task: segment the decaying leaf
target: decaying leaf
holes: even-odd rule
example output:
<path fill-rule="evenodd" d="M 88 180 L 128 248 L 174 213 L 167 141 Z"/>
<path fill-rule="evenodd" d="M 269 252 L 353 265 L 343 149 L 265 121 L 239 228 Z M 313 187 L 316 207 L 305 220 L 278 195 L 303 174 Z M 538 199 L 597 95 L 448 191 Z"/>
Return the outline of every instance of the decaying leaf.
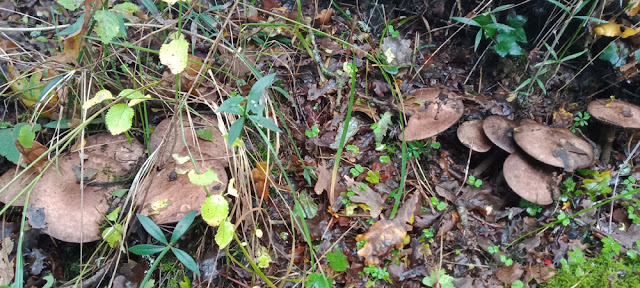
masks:
<path fill-rule="evenodd" d="M 320 164 L 322 165 L 318 165 L 317 170 L 318 178 L 316 183 L 314 187 L 314 191 L 315 191 L 317 195 L 321 195 L 324 191 L 329 191 L 331 183 L 332 175 L 330 170 L 326 168 L 324 164 Z"/>
<path fill-rule="evenodd" d="M 632 0 L 630 1 L 629 2 L 629 6 L 632 6 L 632 8 L 626 11 L 626 14 L 629 16 L 636 16 L 640 10 L 640 0 Z"/>
<path fill-rule="evenodd" d="M 25 148 L 20 142 L 21 141 L 16 140 L 15 143 L 16 147 L 23 157 L 23 161 L 27 164 L 31 164 L 32 163 L 41 156 L 48 150 L 46 146 L 44 146 L 37 141 L 33 141 L 33 145 L 29 148 Z M 38 162 L 33 166 L 37 172 L 41 172 L 45 162 L 46 156 Z"/>
<path fill-rule="evenodd" d="M 268 168 L 268 164 L 265 162 L 257 162 L 256 167 L 251 170 L 252 175 L 258 197 L 267 201 L 269 198 Z"/>
<path fill-rule="evenodd" d="M 371 189 L 367 184 L 360 182 L 356 182 L 351 178 L 345 175 L 346 182 L 347 184 L 355 194 L 355 196 L 348 197 L 352 202 L 365 204 L 369 207 L 370 211 L 370 216 L 375 219 L 379 216 L 382 210 L 382 206 L 384 202 L 380 194 Z"/>
<path fill-rule="evenodd" d="M 7 285 L 11 283 L 14 277 L 14 262 L 10 260 L 9 256 L 12 252 L 14 244 L 9 237 L 5 237 L 2 241 L 2 249 L 0 249 L 0 285 Z"/>
<path fill-rule="evenodd" d="M 391 220 L 384 219 L 374 223 L 365 234 L 361 234 L 356 237 L 356 241 L 367 240 L 363 248 L 358 250 L 357 254 L 365 258 L 365 265 L 372 264 L 378 266 L 382 261 L 377 256 L 384 256 L 393 249 L 397 249 L 401 248 L 406 244 L 405 239 L 407 232 L 412 229 L 413 217 L 420 198 L 419 194 L 414 194 L 402 207 L 395 218 Z"/>
<path fill-rule="evenodd" d="M 316 27 L 317 28 L 327 24 L 331 19 L 331 17 L 333 14 L 335 10 L 331 8 L 327 8 L 329 9 L 324 9 L 318 13 L 314 20 L 314 27 Z"/>

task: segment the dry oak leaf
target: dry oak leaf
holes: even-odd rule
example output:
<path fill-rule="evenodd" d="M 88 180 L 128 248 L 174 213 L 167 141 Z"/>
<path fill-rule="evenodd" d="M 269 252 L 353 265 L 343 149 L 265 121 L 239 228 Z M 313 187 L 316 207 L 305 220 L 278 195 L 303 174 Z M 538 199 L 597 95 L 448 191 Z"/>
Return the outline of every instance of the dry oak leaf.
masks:
<path fill-rule="evenodd" d="M 383 219 L 374 223 L 365 234 L 361 234 L 356 237 L 356 241 L 367 240 L 363 248 L 358 250 L 357 254 L 365 258 L 365 265 L 372 264 L 378 266 L 382 261 L 377 256 L 383 256 L 393 249 L 397 249 L 402 248 L 407 242 L 405 240 L 408 231 L 412 229 L 411 223 L 413 223 L 414 215 L 418 203 L 420 198 L 418 194 L 414 194 L 409 200 L 405 202 L 395 218 L 391 220 Z"/>
<path fill-rule="evenodd" d="M 370 209 L 370 216 L 375 219 L 380 215 L 382 209 L 381 206 L 385 203 L 380 195 L 380 194 L 371 189 L 367 184 L 360 182 L 355 182 L 351 177 L 345 176 L 347 186 L 351 187 L 353 192 L 357 195 L 349 197 L 352 202 L 366 204 Z"/>

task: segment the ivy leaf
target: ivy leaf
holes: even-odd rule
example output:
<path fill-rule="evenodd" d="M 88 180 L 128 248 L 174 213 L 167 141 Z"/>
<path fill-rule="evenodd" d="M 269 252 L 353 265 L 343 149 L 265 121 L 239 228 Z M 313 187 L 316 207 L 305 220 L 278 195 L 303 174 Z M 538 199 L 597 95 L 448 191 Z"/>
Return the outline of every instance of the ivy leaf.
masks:
<path fill-rule="evenodd" d="M 223 249 L 232 241 L 234 232 L 234 226 L 230 221 L 226 220 L 222 222 L 221 222 L 218 228 L 215 238 L 215 240 L 219 247 L 219 249 Z"/>
<path fill-rule="evenodd" d="M 33 145 L 35 138 L 35 133 L 29 125 L 25 125 L 23 126 L 22 126 L 19 132 L 18 140 L 23 147 L 28 149 L 33 147 Z"/>
<path fill-rule="evenodd" d="M 135 113 L 134 109 L 123 103 L 121 103 L 113 106 L 109 109 L 105 117 L 105 122 L 109 131 L 113 135 L 117 135 L 127 131 L 131 128 L 133 119 Z"/>
<path fill-rule="evenodd" d="M 307 287 L 318 288 L 331 288 L 332 286 L 333 279 L 329 278 L 328 280 L 326 277 L 319 273 L 314 273 L 310 275 L 307 278 L 305 283 Z"/>
<path fill-rule="evenodd" d="M 229 204 L 225 198 L 221 195 L 210 195 L 204 203 L 201 209 L 202 217 L 206 223 L 213 227 L 219 226 L 223 221 L 227 219 L 229 212 Z"/>
<path fill-rule="evenodd" d="M 342 249 L 337 249 L 333 252 L 329 252 L 326 256 L 328 260 L 331 267 L 336 271 L 345 271 L 349 265 L 346 255 L 345 256 L 341 250 Z"/>
<path fill-rule="evenodd" d="M 172 74 L 179 74 L 186 68 L 188 60 L 188 52 L 189 44 L 184 38 L 182 34 L 177 33 L 169 36 L 170 38 L 174 38 L 170 43 L 164 44 L 161 47 L 159 52 L 160 62 L 165 65 L 169 68 Z"/>
<path fill-rule="evenodd" d="M 619 66 L 620 58 L 617 47 L 614 41 L 612 41 L 604 50 L 601 54 L 600 53 L 599 59 L 607 61 L 611 63 L 614 67 L 614 68 Z"/>
<path fill-rule="evenodd" d="M 189 171 L 188 176 L 191 183 L 196 185 L 205 186 L 211 185 L 214 181 L 220 182 L 218 178 L 217 173 L 212 170 L 209 168 L 206 172 L 202 174 L 197 174 L 195 171 L 191 170 Z"/>
<path fill-rule="evenodd" d="M 94 15 L 94 19 L 96 22 L 96 32 L 101 39 L 104 44 L 108 44 L 117 36 L 120 31 L 119 19 L 115 13 L 111 11 L 105 10 L 97 10 Z"/>

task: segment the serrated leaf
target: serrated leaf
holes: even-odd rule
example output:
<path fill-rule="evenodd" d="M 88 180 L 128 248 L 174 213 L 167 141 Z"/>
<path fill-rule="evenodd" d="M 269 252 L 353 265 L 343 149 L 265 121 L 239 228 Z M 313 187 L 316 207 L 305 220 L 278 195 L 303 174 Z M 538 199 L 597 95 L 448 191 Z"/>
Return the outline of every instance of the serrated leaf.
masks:
<path fill-rule="evenodd" d="M 67 10 L 74 11 L 84 4 L 84 0 L 57 0 L 58 3 Z"/>
<path fill-rule="evenodd" d="M 182 37 L 176 36 L 175 39 L 168 43 L 162 45 L 159 52 L 160 62 L 165 65 L 169 68 L 172 74 L 178 74 L 182 72 L 186 68 L 188 60 L 188 53 L 189 43 Z"/>
<path fill-rule="evenodd" d="M 317 288 L 331 288 L 332 286 L 333 279 L 329 278 L 328 280 L 326 277 L 319 273 L 313 273 L 308 276 L 305 283 L 306 287 Z"/>
<path fill-rule="evenodd" d="M 249 115 L 248 117 L 256 124 L 275 132 L 281 133 L 282 131 L 276 124 L 269 119 L 268 118 L 256 115 Z"/>
<path fill-rule="evenodd" d="M 194 210 L 193 211 L 184 216 L 176 225 L 173 232 L 170 242 L 171 243 L 176 243 L 181 236 L 185 233 L 193 222 L 198 211 Z"/>
<path fill-rule="evenodd" d="M 338 272 L 345 271 L 349 266 L 349 262 L 348 264 L 347 258 L 339 248 L 338 248 L 333 252 L 331 252 L 327 253 L 326 257 L 329 262 L 330 266 L 336 271 L 340 271 Z"/>
<path fill-rule="evenodd" d="M 197 275 L 201 275 L 197 264 L 193 259 L 192 257 L 182 250 L 172 247 L 171 249 L 174 254 L 179 261 L 187 268 L 193 272 Z"/>
<path fill-rule="evenodd" d="M 83 109 L 86 110 L 106 100 L 110 100 L 114 99 L 112 93 L 108 90 L 101 90 L 97 92 L 95 96 L 85 102 L 82 106 Z"/>
<path fill-rule="evenodd" d="M 206 186 L 210 185 L 215 181 L 220 182 L 219 180 L 216 172 L 209 168 L 206 172 L 202 174 L 198 174 L 194 171 L 193 170 L 189 171 L 188 176 L 191 183 L 195 185 Z"/>
<path fill-rule="evenodd" d="M 227 141 L 230 146 L 232 146 L 235 141 L 240 135 L 244 126 L 245 119 L 246 118 L 242 117 L 238 119 L 230 126 L 228 133 L 228 137 Z"/>
<path fill-rule="evenodd" d="M 130 252 L 137 255 L 149 255 L 153 254 L 158 253 L 164 250 L 166 248 L 163 246 L 147 244 L 139 244 L 141 245 L 137 245 L 130 248 L 129 249 Z"/>
<path fill-rule="evenodd" d="M 264 103 L 261 103 L 261 99 L 263 90 L 272 85 L 275 80 L 276 73 L 272 73 L 263 77 L 256 81 L 256 82 L 252 87 L 249 93 L 247 106 L 247 110 L 257 114 L 261 112 L 264 108 Z"/>
<path fill-rule="evenodd" d="M 222 222 L 221 222 L 216 233 L 215 240 L 219 247 L 219 249 L 224 249 L 231 242 L 233 238 L 234 228 L 234 224 L 227 220 L 226 220 Z"/>
<path fill-rule="evenodd" d="M 109 245 L 112 248 L 119 242 L 122 236 L 122 234 L 123 228 L 121 224 L 116 224 L 104 230 L 102 234 L 102 237 Z"/>
<path fill-rule="evenodd" d="M 225 198 L 221 195 L 210 195 L 204 203 L 201 209 L 202 214 L 201 214 L 206 223 L 213 227 L 219 226 L 222 221 L 226 220 L 228 216 L 229 212 L 229 204 Z"/>
<path fill-rule="evenodd" d="M 495 51 L 502 57 L 504 57 L 508 55 L 518 56 L 519 55 L 523 55 L 523 51 L 521 47 L 514 41 L 505 41 L 503 42 L 498 42 L 494 47 Z"/>
<path fill-rule="evenodd" d="M 213 138 L 211 130 L 207 129 L 199 129 L 197 130 L 196 131 L 196 135 L 200 138 L 207 141 L 213 141 Z"/>
<path fill-rule="evenodd" d="M 105 122 L 109 131 L 113 135 L 117 135 L 127 131 L 131 128 L 133 119 L 135 113 L 134 109 L 123 103 L 121 103 L 113 106 L 109 109 L 105 117 Z"/>
<path fill-rule="evenodd" d="M 149 217 L 139 214 L 137 214 L 137 219 L 138 217 L 139 221 L 144 228 L 151 236 L 164 244 L 168 244 L 168 242 L 162 231 L 159 226 L 152 221 Z"/>
<path fill-rule="evenodd" d="M 119 20 L 117 16 L 114 12 L 106 10 L 99 10 L 95 12 L 93 17 L 96 22 L 96 32 L 101 39 L 104 44 L 108 44 L 117 36 L 120 31 L 119 24 Z"/>
<path fill-rule="evenodd" d="M 28 149 L 32 147 L 35 139 L 35 133 L 29 125 L 23 125 L 19 131 L 19 135 L 17 139 L 23 147 Z"/>

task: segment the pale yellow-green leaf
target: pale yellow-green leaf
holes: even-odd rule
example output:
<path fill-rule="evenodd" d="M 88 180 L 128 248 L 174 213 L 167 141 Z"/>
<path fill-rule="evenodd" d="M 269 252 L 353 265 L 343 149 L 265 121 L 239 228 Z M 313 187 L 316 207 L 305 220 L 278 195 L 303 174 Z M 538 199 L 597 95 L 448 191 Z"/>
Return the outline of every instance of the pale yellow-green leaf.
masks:
<path fill-rule="evenodd" d="M 260 250 L 258 252 L 258 257 L 256 258 L 257 266 L 260 268 L 268 268 L 270 263 L 272 262 L 272 260 L 268 250 L 266 247 L 262 246 Z"/>
<path fill-rule="evenodd" d="M 132 89 L 124 89 L 118 94 L 118 98 L 122 97 L 126 97 L 126 99 L 137 99 L 144 98 L 144 96 L 142 93 L 142 92 Z"/>
<path fill-rule="evenodd" d="M 172 154 L 172 158 L 176 161 L 176 164 L 181 165 L 185 163 L 191 159 L 189 155 L 183 156 L 177 153 L 173 153 L 175 154 Z"/>
<path fill-rule="evenodd" d="M 237 198 L 238 196 L 238 192 L 236 188 L 234 187 L 235 179 L 236 178 L 231 178 L 229 181 L 227 192 L 227 195 L 229 195 Z"/>
<path fill-rule="evenodd" d="M 227 220 L 221 222 L 217 230 L 217 232 L 215 238 L 216 243 L 219 245 L 219 249 L 223 249 L 230 243 L 233 238 L 234 228 L 234 224 Z"/>
<path fill-rule="evenodd" d="M 189 43 L 183 38 L 185 37 L 176 36 L 175 39 L 168 43 L 162 45 L 159 52 L 160 62 L 168 67 L 173 74 L 179 74 L 186 68 L 188 59 L 188 53 Z"/>
<path fill-rule="evenodd" d="M 152 202 L 151 209 L 155 212 L 157 212 L 164 209 L 171 204 L 169 199 L 161 199 L 159 200 L 158 200 L 153 203 Z"/>
<path fill-rule="evenodd" d="M 102 238 L 109 244 L 109 246 L 113 248 L 120 240 L 122 236 L 122 234 L 123 228 L 121 224 L 116 224 L 104 230 L 102 234 Z"/>
<path fill-rule="evenodd" d="M 101 39 L 103 43 L 108 44 L 121 32 L 119 26 L 119 21 L 117 15 L 111 11 L 105 10 L 97 10 L 94 15 L 94 20 L 96 20 L 96 32 Z"/>
<path fill-rule="evenodd" d="M 113 135 L 117 135 L 129 130 L 132 126 L 132 122 L 135 111 L 130 107 L 125 104 L 121 103 L 113 106 L 109 109 L 105 117 L 105 122 L 109 131 Z"/>
<path fill-rule="evenodd" d="M 149 100 L 153 98 L 148 94 L 140 98 L 133 99 L 129 101 L 128 106 L 132 107 L 138 104 L 147 100 Z"/>
<path fill-rule="evenodd" d="M 94 97 L 88 100 L 83 104 L 82 109 L 86 110 L 102 102 L 102 101 L 109 100 L 113 99 L 113 96 L 111 92 L 107 90 L 99 90 Z"/>
<path fill-rule="evenodd" d="M 202 215 L 203 220 L 211 226 L 215 227 L 219 226 L 221 222 L 227 219 L 229 212 L 229 205 L 226 199 L 221 195 L 212 195 L 207 198 L 203 205 L 201 209 Z"/>
<path fill-rule="evenodd" d="M 196 185 L 205 186 L 211 185 L 214 181 L 220 182 L 217 175 L 213 170 L 209 169 L 208 168 L 206 172 L 202 174 L 198 174 L 194 171 L 189 171 L 188 175 L 190 182 Z"/>

